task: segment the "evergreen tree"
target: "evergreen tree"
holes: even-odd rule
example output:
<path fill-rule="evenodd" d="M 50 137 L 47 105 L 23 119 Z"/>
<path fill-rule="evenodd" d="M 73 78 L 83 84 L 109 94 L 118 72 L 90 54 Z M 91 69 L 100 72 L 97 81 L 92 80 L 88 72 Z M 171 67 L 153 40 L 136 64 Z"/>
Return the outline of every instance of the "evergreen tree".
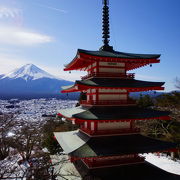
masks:
<path fill-rule="evenodd" d="M 140 95 L 140 98 L 138 100 L 138 106 L 141 107 L 149 107 L 154 105 L 152 98 L 148 95 L 143 95 L 145 96 Z"/>

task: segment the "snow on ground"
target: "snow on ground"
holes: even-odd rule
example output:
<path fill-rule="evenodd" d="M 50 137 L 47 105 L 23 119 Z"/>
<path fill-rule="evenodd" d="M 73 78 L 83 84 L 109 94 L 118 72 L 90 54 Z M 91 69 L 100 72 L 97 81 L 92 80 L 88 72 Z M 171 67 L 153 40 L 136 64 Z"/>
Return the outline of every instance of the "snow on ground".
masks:
<path fill-rule="evenodd" d="M 31 121 L 33 122 L 37 121 L 39 122 L 44 121 L 44 117 L 41 116 L 44 114 L 49 115 L 53 115 L 57 114 L 58 110 L 67 108 L 71 108 L 75 106 L 77 102 L 78 101 L 72 100 L 59 100 L 54 98 L 50 99 L 41 98 L 41 99 L 22 100 L 18 100 L 20 101 L 14 105 L 16 106 L 13 108 L 7 108 L 8 105 L 11 105 L 8 100 L 0 100 L 0 112 L 4 113 L 5 114 L 14 114 L 16 115 L 16 119 L 26 121 Z"/>
<path fill-rule="evenodd" d="M 17 155 L 9 156 L 5 159 L 0 161 L 0 174 L 3 179 L 10 180 L 10 179 L 13 180 L 26 180 L 26 178 L 23 178 L 26 172 L 28 167 L 29 167 L 29 163 L 25 162 L 20 165 L 20 164 L 17 163 L 21 160 L 22 160 L 22 157 L 20 155 L 16 154 Z"/>
<path fill-rule="evenodd" d="M 150 154 L 146 154 L 142 155 L 145 156 L 147 162 L 148 162 L 168 172 L 180 175 L 180 161 L 174 161 L 170 159 L 171 158 L 161 154 L 160 156 L 154 155 L 156 154 L 148 153 Z"/>
<path fill-rule="evenodd" d="M 74 163 L 72 163 L 68 160 L 68 156 L 67 155 L 63 155 L 55 156 L 57 155 L 52 155 L 51 158 L 52 162 L 54 165 L 54 174 L 61 174 L 61 176 L 59 176 L 58 175 L 57 180 L 65 180 L 63 179 L 72 180 L 81 180 L 81 176 L 80 175 L 73 164 Z"/>

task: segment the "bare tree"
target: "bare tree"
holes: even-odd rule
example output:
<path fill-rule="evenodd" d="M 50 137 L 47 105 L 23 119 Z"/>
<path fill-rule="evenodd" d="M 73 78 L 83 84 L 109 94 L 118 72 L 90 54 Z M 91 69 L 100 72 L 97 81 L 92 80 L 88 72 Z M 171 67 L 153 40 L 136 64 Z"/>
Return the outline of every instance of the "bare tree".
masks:
<path fill-rule="evenodd" d="M 9 154 L 10 150 L 12 137 L 10 135 L 13 131 L 17 125 L 17 124 L 13 115 L 7 115 L 3 114 L 2 116 L 1 114 L 0 121 L 0 160 L 2 160 L 6 158 Z"/>
<path fill-rule="evenodd" d="M 56 155 L 60 157 L 59 161 L 53 162 L 51 154 L 47 151 L 45 152 L 42 144 L 44 139 L 43 132 L 44 122 L 38 122 L 40 121 L 32 122 L 30 121 L 28 122 L 22 119 L 19 119 L 13 116 L 1 116 L 0 123 L 0 144 L 1 142 L 0 151 L 1 158 L 0 161 L 0 179 L 9 178 L 24 178 L 24 177 L 28 180 L 34 179 L 49 180 L 55 180 L 57 176 L 63 179 L 68 179 L 69 175 L 75 179 L 80 176 L 78 175 L 69 167 L 66 171 L 61 169 L 70 161 L 66 158 L 65 160 L 60 154 Z M 11 136 L 7 134 L 11 131 Z"/>
<path fill-rule="evenodd" d="M 19 171 L 19 167 L 20 168 L 17 163 L 19 159 L 20 158 L 16 155 L 15 155 L 17 152 L 15 148 L 13 148 L 15 131 L 22 125 L 16 118 L 16 116 L 12 114 L 2 114 L 0 117 L 0 179 L 6 178 L 10 177 L 15 174 L 17 175 Z"/>

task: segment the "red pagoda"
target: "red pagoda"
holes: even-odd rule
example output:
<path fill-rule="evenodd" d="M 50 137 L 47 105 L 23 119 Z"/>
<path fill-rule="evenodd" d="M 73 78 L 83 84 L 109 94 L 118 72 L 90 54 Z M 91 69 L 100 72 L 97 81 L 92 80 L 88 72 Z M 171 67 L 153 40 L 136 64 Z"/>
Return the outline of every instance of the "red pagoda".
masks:
<path fill-rule="evenodd" d="M 163 90 L 164 82 L 154 82 L 135 80 L 135 74 L 127 71 L 160 62 L 160 54 L 137 54 L 120 52 L 113 50 L 113 46 L 109 46 L 109 5 L 107 0 L 103 0 L 103 39 L 104 45 L 97 51 L 93 51 L 78 49 L 77 53 L 74 59 L 65 67 L 64 71 L 80 70 L 87 71 L 87 75 L 80 80 L 75 82 L 73 86 L 63 87 L 62 93 L 81 92 L 80 105 L 76 107 L 68 109 L 63 109 L 58 112 L 58 115 L 71 121 L 79 126 L 79 130 L 70 132 L 59 133 L 55 133 L 56 138 L 64 150 L 69 156 L 72 161 L 80 172 L 83 177 L 95 177 L 101 179 L 116 179 L 117 176 L 122 180 L 139 178 L 139 179 L 179 179 L 179 176 L 173 175 L 162 170 L 147 163 L 143 157 L 139 155 L 144 153 L 169 151 L 173 149 L 176 145 L 172 143 L 153 139 L 140 134 L 140 129 L 135 126 L 136 122 L 139 121 L 158 119 L 163 120 L 170 120 L 167 112 L 150 109 L 141 108 L 137 106 L 135 101 L 129 97 L 129 93 L 154 90 Z M 142 174 L 147 174 L 146 178 Z"/>

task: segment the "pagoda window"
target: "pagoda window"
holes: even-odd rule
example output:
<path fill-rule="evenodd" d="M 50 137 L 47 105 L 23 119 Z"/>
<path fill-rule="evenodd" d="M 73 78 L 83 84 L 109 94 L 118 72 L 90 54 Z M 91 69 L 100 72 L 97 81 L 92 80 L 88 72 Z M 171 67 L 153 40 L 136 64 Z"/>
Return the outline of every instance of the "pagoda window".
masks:
<path fill-rule="evenodd" d="M 90 95 L 87 95 L 87 101 L 90 101 Z"/>
<path fill-rule="evenodd" d="M 97 98 L 96 94 L 93 94 L 92 96 L 92 100 L 95 101 L 96 101 L 96 96 Z"/>
<path fill-rule="evenodd" d="M 84 128 L 87 129 L 88 127 L 88 125 L 86 121 L 84 123 Z"/>
<path fill-rule="evenodd" d="M 92 93 L 96 93 L 96 89 L 92 89 L 91 91 Z"/>
<path fill-rule="evenodd" d="M 92 64 L 92 67 L 96 67 L 97 65 L 96 61 L 95 63 Z"/>
<path fill-rule="evenodd" d="M 91 130 L 94 131 L 95 129 L 95 123 L 93 122 L 91 122 Z"/>
<path fill-rule="evenodd" d="M 97 129 L 100 130 L 110 130 L 125 129 L 130 129 L 130 122 L 108 122 L 110 123 L 104 122 L 106 123 L 98 123 Z"/>

